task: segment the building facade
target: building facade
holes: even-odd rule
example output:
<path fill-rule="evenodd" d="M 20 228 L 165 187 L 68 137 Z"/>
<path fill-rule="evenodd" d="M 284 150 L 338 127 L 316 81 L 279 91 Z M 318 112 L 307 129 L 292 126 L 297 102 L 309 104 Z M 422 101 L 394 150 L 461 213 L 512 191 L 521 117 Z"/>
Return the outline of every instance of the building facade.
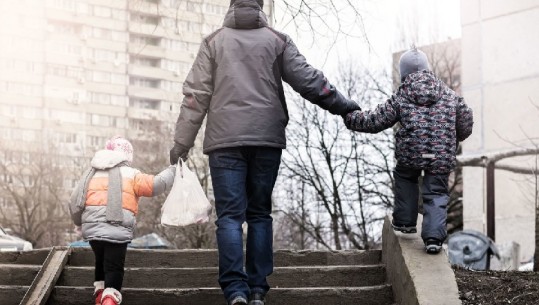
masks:
<path fill-rule="evenodd" d="M 165 156 L 172 145 L 173 126 L 179 114 L 182 97 L 182 84 L 190 69 L 204 36 L 220 28 L 230 3 L 229 0 L 22 0 L 14 1 L 0 0 L 0 166 L 7 166 L 0 174 L 0 185 L 15 189 L 35 186 L 35 173 L 25 173 L 18 170 L 29 166 L 38 154 L 55 154 L 50 164 L 66 170 L 83 168 L 97 149 L 101 149 L 108 138 L 115 135 L 122 135 L 133 141 L 141 140 L 157 124 L 169 132 L 151 140 L 162 144 L 154 147 L 134 147 Z M 5 196 L 7 192 L 0 194 L 0 219 L 11 219 L 7 212 L 18 214 L 14 197 Z M 76 184 L 79 173 L 63 175 L 62 187 L 69 190 Z M 271 17 L 273 9 L 268 3 L 264 9 Z M 44 202 L 32 202 L 28 205 L 38 205 Z"/>
<path fill-rule="evenodd" d="M 226 0 L 118 0 L 114 1 L 94 0 L 32 0 L 10 1 L 1 0 L 0 5 L 0 139 L 4 150 L 22 151 L 19 154 L 3 153 L 2 158 L 24 158 L 13 163 L 29 159 L 26 153 L 34 143 L 43 139 L 61 147 L 63 152 L 70 152 L 74 156 L 89 156 L 112 135 L 122 135 L 136 140 L 156 121 L 171 125 L 175 122 L 180 108 L 182 84 L 197 53 L 203 37 L 220 27 L 230 2 Z M 271 15 L 271 6 L 265 8 Z"/>
<path fill-rule="evenodd" d="M 539 2 L 531 0 L 525 1 L 504 1 L 466 0 L 461 2 L 462 42 L 462 92 L 468 104 L 473 108 L 475 121 L 473 135 L 464 143 L 463 154 L 479 154 L 522 147 L 537 147 L 539 135 L 539 67 L 536 54 L 539 47 L 539 36 L 537 32 L 539 16 Z M 520 261 L 527 261 L 533 257 L 535 242 L 534 238 L 537 182 L 534 176 L 518 174 L 496 169 L 495 177 L 496 243 L 500 244 L 514 241 L 520 244 Z M 477 230 L 486 233 L 486 174 L 483 168 L 465 167 L 463 172 L 464 184 L 464 228 Z M 499 163 L 533 169 L 537 167 L 537 155 L 518 158 L 507 159 Z"/>

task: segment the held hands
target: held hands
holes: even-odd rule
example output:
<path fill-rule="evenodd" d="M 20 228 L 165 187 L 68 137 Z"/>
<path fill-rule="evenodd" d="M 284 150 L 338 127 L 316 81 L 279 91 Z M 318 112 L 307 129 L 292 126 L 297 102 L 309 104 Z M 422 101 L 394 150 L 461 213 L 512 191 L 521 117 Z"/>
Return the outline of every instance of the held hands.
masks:
<path fill-rule="evenodd" d="M 357 110 L 361 111 L 362 110 L 358 103 L 352 100 L 348 100 L 346 104 L 345 111 L 345 113 L 341 114 L 344 118 L 348 113 L 350 113 Z"/>
<path fill-rule="evenodd" d="M 183 161 L 186 161 L 189 150 L 189 149 L 180 144 L 179 144 L 175 142 L 175 143 L 174 147 L 170 150 L 170 164 L 173 165 L 177 164 L 177 163 L 180 157 Z"/>

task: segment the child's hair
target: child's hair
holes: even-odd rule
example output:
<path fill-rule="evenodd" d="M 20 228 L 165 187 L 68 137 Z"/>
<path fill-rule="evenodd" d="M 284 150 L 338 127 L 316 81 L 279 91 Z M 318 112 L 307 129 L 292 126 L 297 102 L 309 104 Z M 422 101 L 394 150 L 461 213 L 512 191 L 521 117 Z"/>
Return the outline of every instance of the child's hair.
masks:
<path fill-rule="evenodd" d="M 116 151 L 124 153 L 126 156 L 128 161 L 132 163 L 133 157 L 133 147 L 131 143 L 126 139 L 121 136 L 115 136 L 106 141 L 105 148 L 107 150 L 109 150 Z"/>

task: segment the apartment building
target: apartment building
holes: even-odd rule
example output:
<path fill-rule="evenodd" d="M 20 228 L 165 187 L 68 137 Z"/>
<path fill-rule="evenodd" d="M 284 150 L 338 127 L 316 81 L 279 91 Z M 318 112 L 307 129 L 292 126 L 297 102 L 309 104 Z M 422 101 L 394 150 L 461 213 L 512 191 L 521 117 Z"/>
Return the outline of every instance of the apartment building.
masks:
<path fill-rule="evenodd" d="M 0 141 L 12 149 L 25 150 L 39 139 L 46 139 L 78 155 L 102 146 L 107 138 L 115 134 L 125 135 L 132 139 L 141 136 L 150 119 L 173 124 L 179 111 L 182 84 L 197 53 L 202 37 L 219 28 L 229 5 L 229 0 L 118 0 L 114 1 L 94 0 L 31 0 L 9 1 L 2 0 L 0 6 Z M 271 13 L 271 6 L 266 6 L 267 11 Z"/>
<path fill-rule="evenodd" d="M 171 127 L 177 118 L 180 108 L 182 83 L 190 69 L 203 37 L 221 27 L 223 18 L 229 7 L 230 0 L 20 0 L 14 1 L 0 0 L 0 161 L 13 164 L 29 164 L 35 154 L 43 154 L 52 146 L 60 162 L 72 164 L 78 160 L 84 162 L 113 135 L 122 135 L 138 141 L 155 123 Z M 11 198 L 0 198 L 0 209 L 10 209 Z M 0 182 L 9 182 L 14 179 L 4 172 L 0 176 Z M 65 188 L 71 188 L 76 181 L 66 175 Z M 163 143 L 172 139 L 172 135 L 159 140 Z M 272 8 L 268 4 L 265 9 L 271 16 Z"/>
<path fill-rule="evenodd" d="M 537 32 L 539 13 L 539 1 L 506 1 L 462 0 L 461 5 L 462 43 L 462 92 L 468 104 L 473 108 L 475 121 L 473 134 L 463 145 L 463 154 L 476 155 L 492 152 L 510 150 L 521 147 L 536 147 L 539 136 L 539 69 L 537 63 L 537 50 L 539 46 L 539 36 Z M 524 175 L 504 170 L 495 170 L 495 240 L 497 244 L 516 242 L 520 245 L 520 261 L 528 261 L 533 257 L 535 245 L 535 226 L 537 181 L 533 175 Z M 487 232 L 487 210 L 486 173 L 484 168 L 465 167 L 463 172 L 464 194 L 464 228 Z M 496 164 L 532 169 L 537 167 L 537 155 L 505 159 Z"/>

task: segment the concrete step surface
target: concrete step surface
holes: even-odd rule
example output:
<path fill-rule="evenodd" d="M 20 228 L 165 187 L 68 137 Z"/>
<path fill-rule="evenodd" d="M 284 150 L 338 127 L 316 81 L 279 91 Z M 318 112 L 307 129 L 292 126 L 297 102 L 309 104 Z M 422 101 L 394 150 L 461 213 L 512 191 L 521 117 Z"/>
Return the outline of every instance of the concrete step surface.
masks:
<path fill-rule="evenodd" d="M 285 267 L 276 267 L 268 280 L 271 287 L 280 287 L 295 288 L 299 287 L 340 286 L 362 287 L 385 284 L 386 274 L 384 265 L 370 265 L 368 266 L 317 266 Z M 192 268 L 130 268 L 126 269 L 124 280 L 124 287 L 135 288 L 191 288 L 218 287 L 218 267 Z M 94 271 L 93 267 L 66 267 L 56 285 L 63 286 L 87 286 L 92 283 L 88 281 L 93 278 Z"/>
<path fill-rule="evenodd" d="M 293 266 L 365 265 L 379 264 L 381 260 L 381 250 L 361 251 L 354 250 L 346 251 L 312 251 L 308 250 L 302 251 L 276 250 L 274 254 L 274 262 L 276 267 Z M 175 267 L 179 268 L 184 267 L 218 267 L 218 257 L 217 250 L 212 249 L 208 250 L 147 250 L 129 249 L 126 258 L 126 267 Z M 75 248 L 71 254 L 68 263 L 71 266 L 94 266 L 94 261 L 93 252 L 88 248 Z"/>
<path fill-rule="evenodd" d="M 19 264 L 15 265 L 5 264 L 0 264 L 0 285 L 16 285 L 29 286 L 32 282 L 39 271 L 41 267 L 38 265 L 25 265 Z"/>
<path fill-rule="evenodd" d="M 359 305 L 387 305 L 392 304 L 392 291 L 390 285 L 381 285 L 368 287 L 329 287 L 307 288 L 273 288 L 267 296 L 267 305 Z M 127 288 L 123 291 L 123 304 L 134 305 L 145 305 L 149 304 L 170 305 L 186 304 L 191 305 L 225 305 L 226 303 L 220 289 L 216 288 L 186 289 L 155 289 Z M 74 287 L 56 286 L 52 293 L 47 305 L 68 305 L 91 304 L 93 289 L 89 287 L 84 288 Z"/>
<path fill-rule="evenodd" d="M 381 251 L 301 251 L 277 250 L 274 254 L 275 267 L 274 272 L 268 279 L 272 288 L 268 296 L 268 305 L 297 305 L 301 304 L 324 305 L 389 305 L 393 303 L 392 286 L 387 284 L 386 268 L 381 262 Z M 126 268 L 123 293 L 125 305 L 151 304 L 162 305 L 175 304 L 201 305 L 226 304 L 223 295 L 217 284 L 218 260 L 217 250 L 139 250 L 129 249 L 126 260 Z M 93 304 L 93 274 L 94 256 L 90 248 L 74 248 L 46 305 Z M 44 262 L 50 249 L 41 249 L 32 251 L 13 253 L 0 253 L 0 305 L 18 305 Z"/>

